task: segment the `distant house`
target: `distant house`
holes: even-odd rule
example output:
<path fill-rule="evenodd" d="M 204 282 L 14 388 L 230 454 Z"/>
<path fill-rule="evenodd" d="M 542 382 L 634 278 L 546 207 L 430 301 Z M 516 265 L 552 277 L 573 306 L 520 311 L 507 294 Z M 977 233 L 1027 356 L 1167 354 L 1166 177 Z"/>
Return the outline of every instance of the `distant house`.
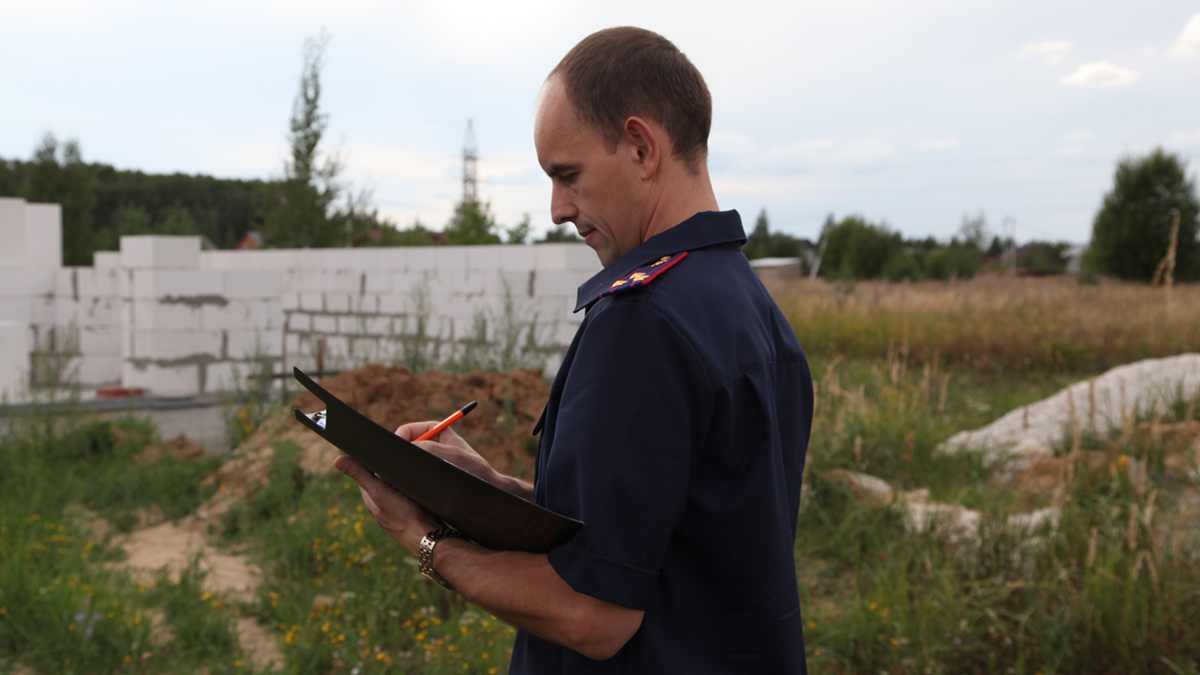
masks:
<path fill-rule="evenodd" d="M 789 279 L 802 278 L 804 271 L 804 260 L 799 257 L 770 257 L 766 258 L 759 258 L 749 261 L 752 267 L 760 279 Z"/>
<path fill-rule="evenodd" d="M 234 248 L 237 250 L 252 250 L 260 248 L 262 245 L 261 236 L 254 230 L 248 230 L 241 240 L 237 244 Z"/>

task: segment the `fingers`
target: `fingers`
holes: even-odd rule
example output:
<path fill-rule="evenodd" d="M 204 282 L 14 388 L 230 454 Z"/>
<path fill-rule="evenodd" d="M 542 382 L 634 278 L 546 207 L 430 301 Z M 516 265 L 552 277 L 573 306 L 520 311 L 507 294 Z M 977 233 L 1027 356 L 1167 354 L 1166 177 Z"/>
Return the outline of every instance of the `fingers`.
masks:
<path fill-rule="evenodd" d="M 395 433 L 403 439 L 411 442 L 437 425 L 439 421 L 425 421 L 405 424 L 396 429 Z M 457 433 L 451 427 L 441 432 L 431 440 L 437 441 L 444 444 L 457 443 L 466 444 Z"/>
<path fill-rule="evenodd" d="M 431 420 L 430 421 L 416 422 L 405 424 L 396 429 L 395 434 L 410 442 L 436 426 L 440 422 Z"/>

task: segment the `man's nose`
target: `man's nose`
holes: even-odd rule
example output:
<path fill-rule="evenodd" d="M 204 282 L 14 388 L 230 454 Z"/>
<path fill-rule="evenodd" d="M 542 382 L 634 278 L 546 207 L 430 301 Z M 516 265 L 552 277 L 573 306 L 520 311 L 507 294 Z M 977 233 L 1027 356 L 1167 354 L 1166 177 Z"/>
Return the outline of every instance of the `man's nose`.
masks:
<path fill-rule="evenodd" d="M 573 221 L 578 217 L 578 212 L 571 200 L 566 197 L 559 188 L 554 188 L 552 192 L 551 214 L 553 222 L 557 225 Z"/>

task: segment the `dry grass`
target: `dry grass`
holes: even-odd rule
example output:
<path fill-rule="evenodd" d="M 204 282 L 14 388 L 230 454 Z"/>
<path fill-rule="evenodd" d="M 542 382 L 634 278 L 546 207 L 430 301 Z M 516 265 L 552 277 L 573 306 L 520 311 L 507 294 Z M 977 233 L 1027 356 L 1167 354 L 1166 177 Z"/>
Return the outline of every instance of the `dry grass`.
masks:
<path fill-rule="evenodd" d="M 862 282 L 852 286 L 805 280 L 767 282 L 767 286 L 789 320 L 809 356 L 824 358 L 840 355 L 850 359 L 889 359 L 894 356 L 910 361 L 966 365 L 1010 373 L 1036 371 L 1096 372 L 1138 360 L 1200 350 L 1200 285 L 1175 286 L 1173 302 L 1168 306 L 1165 290 L 1144 285 L 1106 281 L 1094 286 L 1078 285 L 1073 278 L 1007 278 L 991 276 L 950 283 L 931 281 L 915 283 Z"/>

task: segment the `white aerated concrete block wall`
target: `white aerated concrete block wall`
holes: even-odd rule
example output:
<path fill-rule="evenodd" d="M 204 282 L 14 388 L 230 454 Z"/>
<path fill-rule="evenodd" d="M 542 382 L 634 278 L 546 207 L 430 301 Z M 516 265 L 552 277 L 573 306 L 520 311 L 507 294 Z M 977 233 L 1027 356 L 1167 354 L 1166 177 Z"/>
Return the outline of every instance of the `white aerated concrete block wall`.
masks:
<path fill-rule="evenodd" d="M 61 209 L 56 205 L 29 204 L 17 198 L 0 201 L 0 311 L 0 353 L 0 388 L 28 382 L 32 351 L 52 343 L 60 351 L 72 348 L 80 381 L 86 387 L 124 386 L 167 397 L 206 394 L 240 385 L 259 356 L 275 361 L 277 373 L 290 372 L 291 365 L 314 369 L 318 342 L 324 342 L 327 369 L 357 365 L 368 359 L 392 360 L 404 335 L 413 333 L 419 316 L 428 316 L 427 334 L 447 345 L 472 336 L 478 316 L 485 319 L 490 340 L 508 301 L 522 320 L 536 320 L 542 342 L 564 352 L 582 317 L 573 314 L 577 287 L 601 269 L 595 254 L 583 244 L 500 246 L 230 251 L 202 251 L 198 236 L 122 236 L 119 252 L 96 252 L 93 267 L 65 268 L 61 265 Z M 546 364 L 552 372 L 559 359 Z"/>

